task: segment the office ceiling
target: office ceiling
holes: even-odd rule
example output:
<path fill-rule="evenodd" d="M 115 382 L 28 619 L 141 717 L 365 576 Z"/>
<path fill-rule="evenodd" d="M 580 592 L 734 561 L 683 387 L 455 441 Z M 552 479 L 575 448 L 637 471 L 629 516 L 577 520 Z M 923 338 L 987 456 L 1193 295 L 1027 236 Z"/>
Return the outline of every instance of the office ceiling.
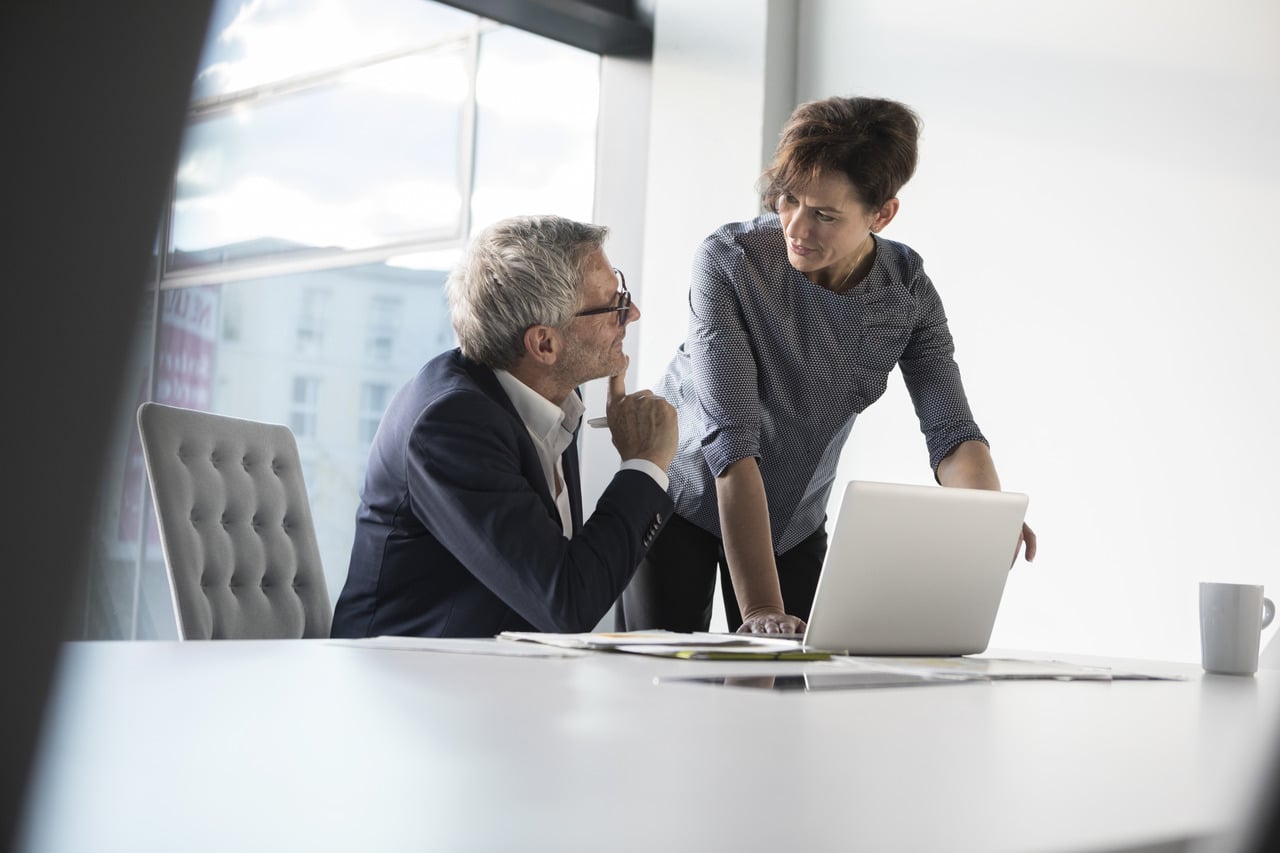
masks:
<path fill-rule="evenodd" d="M 440 0 L 448 5 L 598 54 L 648 58 L 652 53 L 653 43 L 651 26 L 636 17 L 632 0 Z"/>

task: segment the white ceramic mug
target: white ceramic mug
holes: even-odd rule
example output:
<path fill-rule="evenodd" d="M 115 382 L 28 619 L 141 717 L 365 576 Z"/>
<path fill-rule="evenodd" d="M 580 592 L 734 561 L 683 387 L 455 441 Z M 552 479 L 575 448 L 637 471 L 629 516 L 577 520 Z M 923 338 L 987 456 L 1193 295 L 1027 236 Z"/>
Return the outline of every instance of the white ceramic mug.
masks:
<path fill-rule="evenodd" d="M 1206 672 L 1237 675 L 1250 675 L 1257 672 L 1261 630 L 1272 623 L 1275 612 L 1273 601 L 1263 596 L 1263 586 L 1245 584 L 1200 582 L 1199 589 L 1202 665 Z"/>

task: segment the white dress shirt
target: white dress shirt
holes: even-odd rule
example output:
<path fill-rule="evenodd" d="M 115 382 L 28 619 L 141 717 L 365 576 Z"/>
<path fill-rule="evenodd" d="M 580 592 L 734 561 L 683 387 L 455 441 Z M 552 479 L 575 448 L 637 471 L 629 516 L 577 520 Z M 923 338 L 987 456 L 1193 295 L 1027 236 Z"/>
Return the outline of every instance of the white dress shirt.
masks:
<path fill-rule="evenodd" d="M 535 445 L 553 499 L 559 512 L 565 537 L 572 538 L 573 532 L 569 497 L 564 485 L 562 455 L 572 442 L 574 432 L 579 427 L 585 407 L 577 394 L 571 392 L 558 407 L 505 370 L 494 370 L 495 375 L 526 426 Z M 667 474 L 660 467 L 645 459 L 623 460 L 621 468 L 642 471 L 650 476 L 665 490 L 669 484 Z"/>

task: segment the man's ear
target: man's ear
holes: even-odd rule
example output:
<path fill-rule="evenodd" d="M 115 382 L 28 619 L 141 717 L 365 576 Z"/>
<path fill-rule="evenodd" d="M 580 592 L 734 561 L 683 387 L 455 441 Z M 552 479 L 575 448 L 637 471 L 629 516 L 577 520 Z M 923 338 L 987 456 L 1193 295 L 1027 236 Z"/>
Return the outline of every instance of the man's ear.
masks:
<path fill-rule="evenodd" d="M 524 343 L 527 355 L 537 363 L 549 366 L 555 363 L 561 350 L 563 343 L 557 330 L 549 326 L 543 325 L 533 325 L 526 330 L 524 336 Z"/>
<path fill-rule="evenodd" d="M 878 233 L 882 230 L 892 221 L 899 209 L 899 200 L 895 197 L 890 199 L 880 208 L 872 222 L 871 229 L 873 232 Z"/>

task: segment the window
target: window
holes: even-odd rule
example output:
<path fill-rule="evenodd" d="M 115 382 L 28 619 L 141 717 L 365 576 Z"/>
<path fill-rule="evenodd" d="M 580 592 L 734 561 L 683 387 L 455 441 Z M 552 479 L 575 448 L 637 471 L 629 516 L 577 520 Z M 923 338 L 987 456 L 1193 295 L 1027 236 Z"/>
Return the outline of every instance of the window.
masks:
<path fill-rule="evenodd" d="M 593 205 L 599 56 L 427 0 L 217 0 L 195 84 L 173 184 L 173 203 L 156 249 L 157 270 L 137 332 L 132 372 L 119 410 L 113 469 L 107 472 L 82 607 L 72 636 L 86 638 L 173 637 L 173 616 L 134 423 L 136 408 L 145 399 L 291 426 L 298 438 L 332 600 L 345 579 L 359 489 L 370 442 L 391 395 L 431 356 L 454 345 L 443 284 L 469 234 L 491 221 L 511 214 L 551 212 L 589 220 Z"/>
<path fill-rule="evenodd" d="M 327 291 L 312 287 L 308 287 L 303 290 L 301 304 L 299 309 L 296 339 L 298 352 L 307 355 L 318 355 L 321 351 L 324 339 L 324 331 L 329 295 Z"/>
<path fill-rule="evenodd" d="M 292 384 L 292 399 L 288 421 L 289 425 L 300 445 L 316 437 L 319 392 L 321 381 L 318 377 L 294 377 Z"/>
<path fill-rule="evenodd" d="M 396 297 L 376 296 L 371 299 L 366 339 L 366 351 L 370 359 L 380 362 L 386 362 L 391 359 L 395 345 L 398 318 L 403 309 L 402 299 Z"/>
<path fill-rule="evenodd" d="M 212 288 L 193 288 L 181 290 L 164 291 L 161 295 L 156 367 L 153 379 L 155 399 L 166 404 L 207 411 L 212 401 L 212 384 L 217 353 L 217 317 L 219 310 L 219 291 Z"/>
<path fill-rule="evenodd" d="M 394 390 L 391 385 L 380 383 L 365 383 L 362 388 L 359 422 L 360 440 L 366 444 L 371 444 Z"/>
<path fill-rule="evenodd" d="M 223 342 L 235 343 L 241 339 L 241 328 L 243 324 L 243 301 L 234 299 L 223 300 L 221 316 L 222 323 L 221 338 Z"/>

